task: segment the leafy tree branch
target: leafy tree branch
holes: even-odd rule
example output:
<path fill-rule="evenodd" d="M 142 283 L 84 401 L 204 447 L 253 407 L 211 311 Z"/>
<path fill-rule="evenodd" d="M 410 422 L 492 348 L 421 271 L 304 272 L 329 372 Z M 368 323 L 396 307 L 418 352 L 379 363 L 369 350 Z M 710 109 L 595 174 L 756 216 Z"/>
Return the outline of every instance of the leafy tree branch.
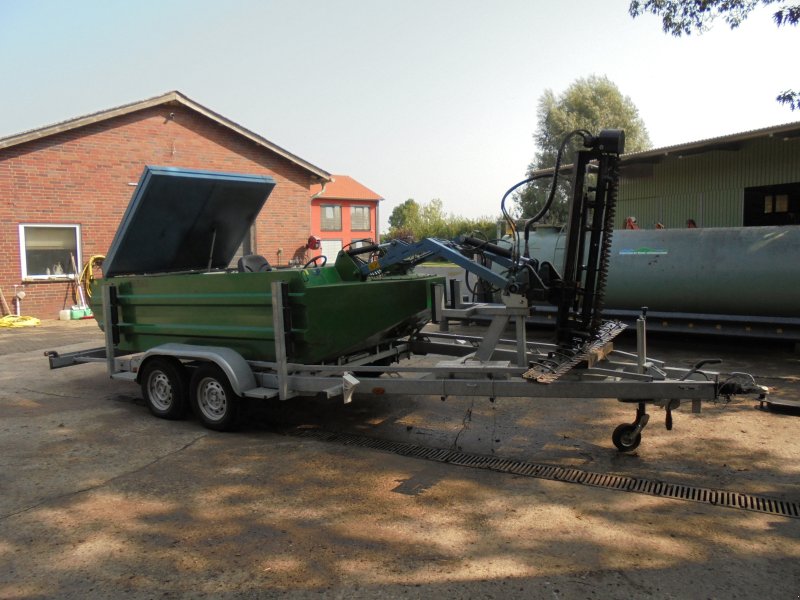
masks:
<path fill-rule="evenodd" d="M 663 32 L 677 37 L 707 31 L 715 19 L 722 18 L 731 29 L 735 29 L 759 6 L 776 6 L 777 10 L 771 15 L 777 27 L 788 25 L 795 26 L 800 22 L 800 4 L 791 4 L 783 0 L 631 0 L 628 13 L 634 18 L 648 13 L 661 18 Z M 789 106 L 791 110 L 800 109 L 800 91 L 787 90 L 775 97 L 778 102 Z"/>

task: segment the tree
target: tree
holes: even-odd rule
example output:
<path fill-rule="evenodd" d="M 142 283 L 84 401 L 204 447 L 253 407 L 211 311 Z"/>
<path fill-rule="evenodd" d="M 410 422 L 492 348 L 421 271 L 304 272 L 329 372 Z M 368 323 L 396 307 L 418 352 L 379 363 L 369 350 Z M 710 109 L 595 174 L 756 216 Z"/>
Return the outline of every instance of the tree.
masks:
<path fill-rule="evenodd" d="M 427 203 L 420 205 L 411 198 L 395 208 L 389 218 L 390 228 L 386 238 L 391 239 L 405 239 L 410 238 L 418 240 L 428 237 L 452 240 L 463 234 L 476 234 L 492 240 L 496 235 L 497 219 L 486 217 L 471 219 L 459 216 L 449 215 L 444 212 L 442 200 L 434 199 Z"/>
<path fill-rule="evenodd" d="M 577 129 L 584 129 L 596 134 L 602 129 L 620 128 L 626 132 L 626 152 L 635 152 L 648 149 L 651 143 L 645 126 L 630 98 L 622 95 L 616 85 L 607 78 L 594 76 L 576 79 L 558 98 L 551 90 L 546 90 L 539 100 L 537 114 L 537 128 L 534 137 L 538 149 L 528 169 L 529 178 L 535 171 L 554 168 L 558 151 L 566 134 Z M 528 218 L 534 215 L 544 206 L 553 180 L 548 178 L 531 183 L 515 197 L 524 217 Z M 570 179 L 562 176 L 559 180 L 559 186 L 551 209 L 541 223 L 565 223 L 567 215 Z M 571 163 L 575 152 L 572 145 L 568 145 L 562 158 L 562 166 Z"/>
<path fill-rule="evenodd" d="M 749 15 L 752 11 L 760 5 L 766 6 L 777 5 L 777 9 L 772 15 L 777 27 L 787 25 L 796 26 L 800 21 L 800 4 L 790 4 L 784 0 L 696 0 L 692 1 L 678 0 L 632 0 L 629 6 L 629 13 L 633 18 L 649 13 L 661 18 L 663 31 L 677 37 L 690 35 L 694 32 L 701 33 L 709 29 L 712 22 L 720 16 L 733 29 L 737 28 Z M 800 91 L 785 90 L 776 97 L 776 101 L 789 106 L 792 110 L 800 109 Z"/>
<path fill-rule="evenodd" d="M 394 208 L 389 218 L 389 224 L 392 229 L 410 228 L 419 221 L 420 215 L 420 205 L 413 199 L 409 199 Z"/>

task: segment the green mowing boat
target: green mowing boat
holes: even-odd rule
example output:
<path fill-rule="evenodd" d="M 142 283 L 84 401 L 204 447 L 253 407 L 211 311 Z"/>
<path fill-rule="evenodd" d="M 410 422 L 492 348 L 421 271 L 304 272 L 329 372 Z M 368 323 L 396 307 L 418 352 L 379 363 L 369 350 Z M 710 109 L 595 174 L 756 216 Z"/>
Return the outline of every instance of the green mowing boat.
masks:
<path fill-rule="evenodd" d="M 115 348 L 121 353 L 142 352 L 162 344 L 173 343 L 230 348 L 251 361 L 276 361 L 271 288 L 274 281 L 286 282 L 289 294 L 283 299 L 288 361 L 309 364 L 333 361 L 407 336 L 428 322 L 431 314 L 432 284 L 445 281 L 440 276 L 402 275 L 364 279 L 351 256 L 341 251 L 332 265 L 272 269 L 262 257 L 244 256 L 236 269 L 229 268 L 243 239 L 276 184 L 270 177 L 158 167 L 146 167 L 103 264 L 103 278 L 92 283 L 92 309 L 101 328 L 103 323 L 102 286 L 114 284 L 119 338 Z"/>

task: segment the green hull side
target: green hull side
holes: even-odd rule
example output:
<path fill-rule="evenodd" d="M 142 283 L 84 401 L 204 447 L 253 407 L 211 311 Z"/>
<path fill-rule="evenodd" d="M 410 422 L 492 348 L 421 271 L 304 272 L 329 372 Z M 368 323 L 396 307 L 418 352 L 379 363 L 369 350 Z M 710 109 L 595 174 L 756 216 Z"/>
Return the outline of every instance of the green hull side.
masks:
<path fill-rule="evenodd" d="M 141 352 L 163 343 L 180 343 L 230 347 L 249 360 L 274 361 L 276 356 L 272 318 L 271 282 L 278 280 L 288 281 L 291 319 L 290 345 L 287 352 L 290 362 L 317 363 L 372 347 L 378 343 L 407 335 L 430 319 L 431 285 L 445 281 L 440 277 L 408 275 L 363 281 L 356 280 L 340 266 L 306 270 L 290 269 L 258 273 L 199 273 L 144 276 L 120 276 L 108 280 L 117 286 L 120 313 L 118 349 L 124 352 Z M 98 322 L 102 323 L 101 288 L 107 280 L 99 280 L 93 285 L 92 307 Z M 349 279 L 343 281 L 340 271 Z"/>

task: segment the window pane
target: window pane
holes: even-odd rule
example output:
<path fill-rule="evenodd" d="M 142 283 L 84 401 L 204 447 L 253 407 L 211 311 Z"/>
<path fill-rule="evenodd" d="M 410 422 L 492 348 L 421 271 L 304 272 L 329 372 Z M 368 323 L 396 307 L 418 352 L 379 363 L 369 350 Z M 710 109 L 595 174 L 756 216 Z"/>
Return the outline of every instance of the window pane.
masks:
<path fill-rule="evenodd" d="M 775 213 L 783 213 L 788 212 L 788 195 L 780 194 L 775 196 Z"/>
<path fill-rule="evenodd" d="M 337 205 L 323 205 L 321 208 L 321 230 L 336 231 L 341 230 L 341 207 Z"/>
<path fill-rule="evenodd" d="M 370 224 L 370 208 L 367 206 L 351 206 L 351 230 L 358 231 L 367 231 L 371 229 Z"/>
<path fill-rule="evenodd" d="M 25 271 L 22 276 L 29 277 L 65 276 L 75 274 L 72 265 L 72 257 L 79 262 L 78 250 L 77 227 L 48 227 L 24 226 L 25 259 Z"/>
<path fill-rule="evenodd" d="M 75 248 L 75 227 L 41 227 L 25 226 L 26 249 L 62 249 L 70 250 Z"/>
<path fill-rule="evenodd" d="M 765 214 L 772 213 L 773 205 L 773 198 L 771 195 L 767 195 L 764 199 L 764 212 Z"/>

